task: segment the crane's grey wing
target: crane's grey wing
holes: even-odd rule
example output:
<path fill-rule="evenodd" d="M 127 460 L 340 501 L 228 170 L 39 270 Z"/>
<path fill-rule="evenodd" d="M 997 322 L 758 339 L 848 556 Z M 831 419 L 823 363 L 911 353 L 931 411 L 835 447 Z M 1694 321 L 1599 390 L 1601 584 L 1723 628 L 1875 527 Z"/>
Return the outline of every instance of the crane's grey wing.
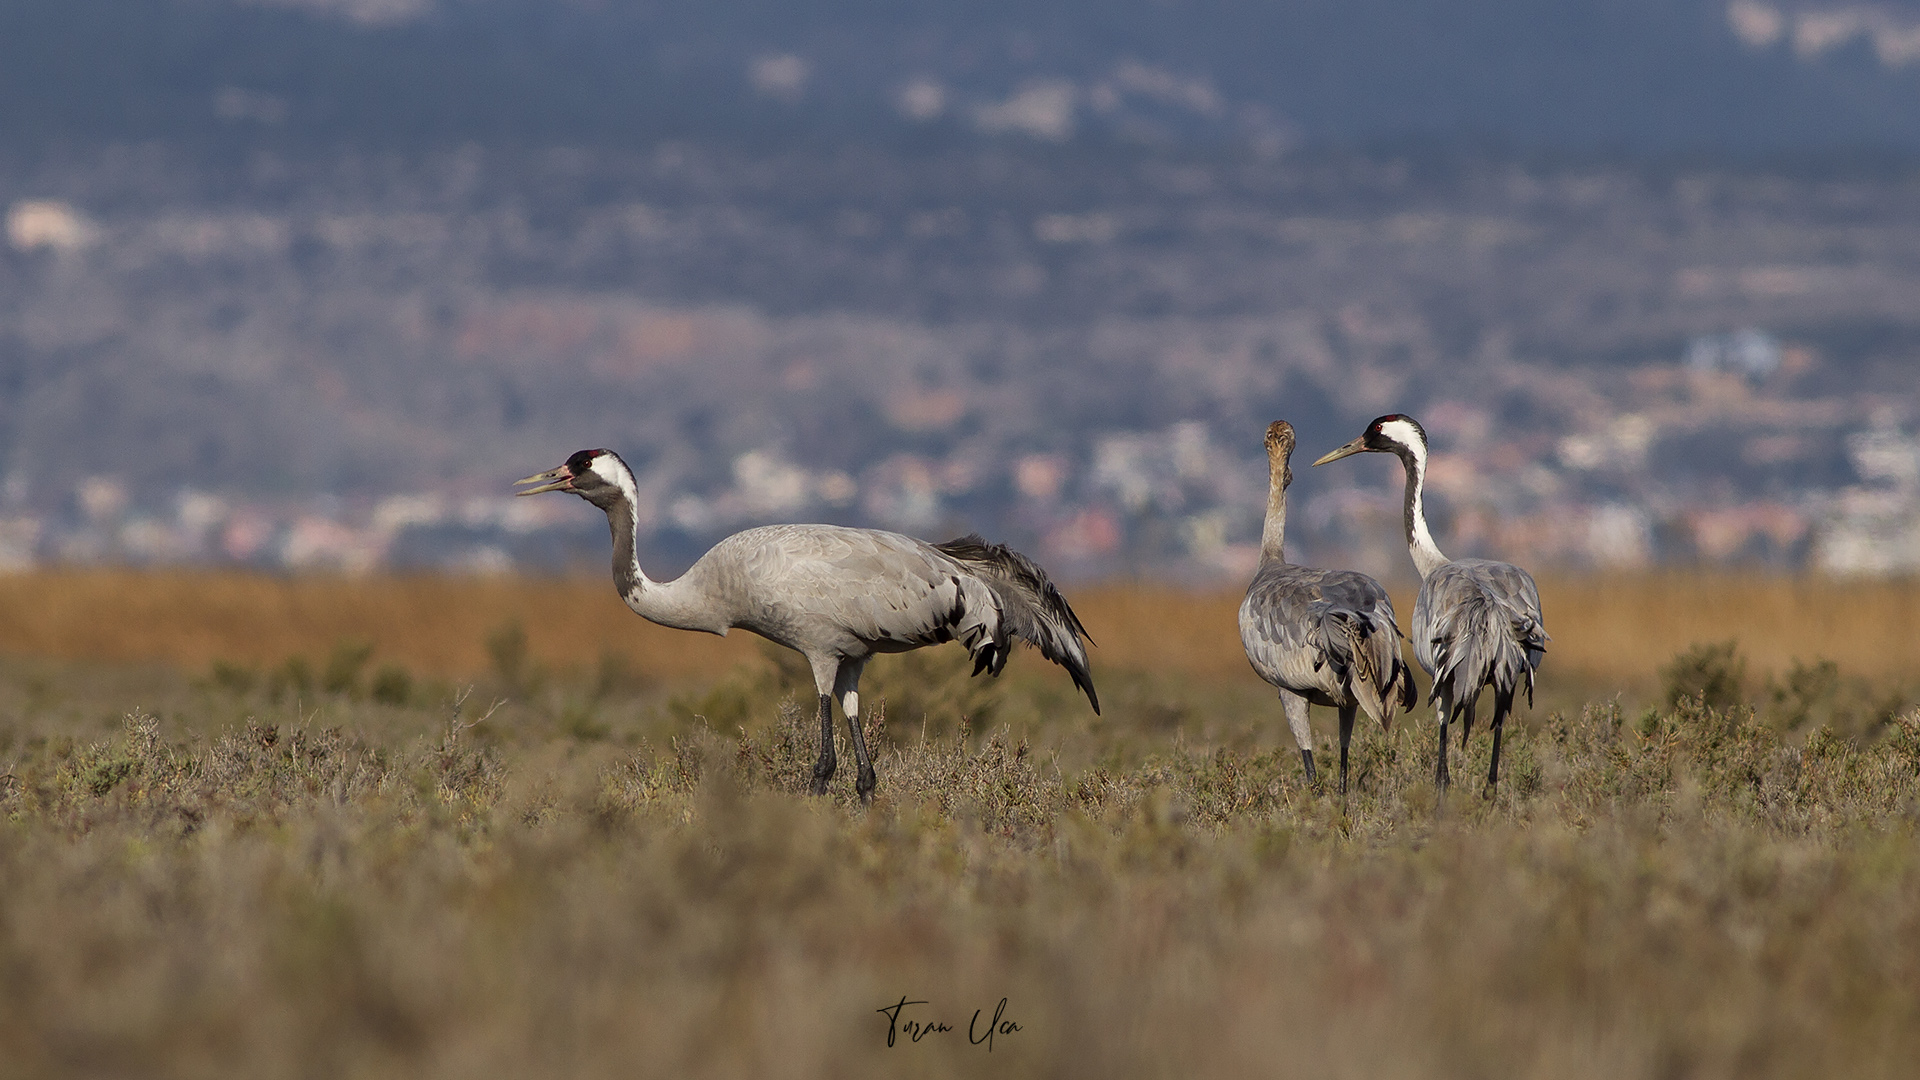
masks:
<path fill-rule="evenodd" d="M 1323 592 L 1329 607 L 1328 617 L 1342 640 L 1336 641 L 1336 650 L 1348 657 L 1354 691 L 1363 708 L 1387 729 L 1400 708 L 1412 709 L 1417 702 L 1417 691 L 1400 650 L 1400 633 L 1390 599 L 1384 587 L 1372 577 L 1353 571 L 1331 571 Z"/>
<path fill-rule="evenodd" d="M 744 531 L 722 542 L 737 550 L 714 564 L 739 580 L 727 584 L 727 591 L 739 594 L 740 625 L 800 649 L 852 655 L 876 647 L 909 647 L 953 640 L 971 630 L 966 613 L 985 598 L 983 590 L 960 579 L 949 564 L 931 557 L 928 547 L 912 538 L 884 531 L 820 525 L 784 525 Z"/>
<path fill-rule="evenodd" d="M 1086 694 L 1096 715 L 1100 711 L 1082 639 L 1092 640 L 1072 608 L 1036 563 L 1005 545 L 989 543 L 975 533 L 931 547 L 934 551 L 954 561 L 990 590 L 997 603 L 999 617 L 996 631 L 979 640 L 966 642 L 975 657 L 975 674 L 984 669 L 997 674 L 1006 662 L 1011 637 L 1018 637 L 1036 646 L 1046 658 L 1068 670 L 1076 685 Z"/>
<path fill-rule="evenodd" d="M 1398 708 L 1412 706 L 1413 687 L 1399 652 L 1399 633 L 1388 596 L 1378 582 L 1357 572 L 1323 570 L 1276 562 L 1263 565 L 1250 586 L 1239 612 L 1243 646 L 1256 671 L 1275 685 L 1302 692 L 1317 688 L 1337 701 L 1351 696 L 1373 717 L 1388 725 Z"/>
<path fill-rule="evenodd" d="M 1512 692 L 1524 680 L 1531 704 L 1535 670 L 1543 658 L 1547 640 L 1536 584 L 1528 572 L 1510 564 L 1486 560 L 1458 560 L 1436 569 L 1422 585 L 1415 618 L 1416 650 L 1437 682 L 1454 686 L 1457 698 L 1489 682 L 1504 692 Z"/>
<path fill-rule="evenodd" d="M 724 557 L 709 556 L 717 573 L 731 573 L 740 579 L 728 589 L 744 597 L 735 623 L 805 652 L 860 653 L 897 650 L 958 640 L 973 654 L 976 669 L 998 674 L 1005 664 L 1012 636 L 1024 638 L 1066 669 L 1099 712 L 1081 637 L 1085 632 L 1076 615 L 1038 567 L 1015 551 L 971 537 L 938 547 L 894 532 L 821 525 L 782 525 L 744 531 L 715 547 L 729 549 Z"/>
<path fill-rule="evenodd" d="M 1320 596 L 1318 571 L 1281 563 L 1263 564 L 1249 587 L 1238 614 L 1243 645 L 1250 663 L 1261 677 L 1276 686 L 1302 692 L 1313 689 L 1331 692 L 1338 690 L 1332 672 L 1326 668 L 1332 651 L 1322 616 L 1325 606 Z"/>

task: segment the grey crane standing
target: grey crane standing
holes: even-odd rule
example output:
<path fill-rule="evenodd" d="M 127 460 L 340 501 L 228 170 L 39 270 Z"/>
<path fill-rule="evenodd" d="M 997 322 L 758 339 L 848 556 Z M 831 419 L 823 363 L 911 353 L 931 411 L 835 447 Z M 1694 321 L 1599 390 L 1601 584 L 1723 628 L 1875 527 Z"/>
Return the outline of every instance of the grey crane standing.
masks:
<path fill-rule="evenodd" d="M 1388 593 L 1375 579 L 1354 571 L 1318 569 L 1286 563 L 1283 552 L 1291 456 L 1296 433 L 1286 421 L 1274 421 L 1265 434 L 1271 485 L 1262 536 L 1260 564 L 1238 612 L 1243 649 L 1257 674 L 1277 688 L 1285 714 L 1300 751 L 1310 783 L 1315 775 L 1308 713 L 1310 703 L 1338 709 L 1340 742 L 1340 794 L 1345 798 L 1348 775 L 1348 749 L 1357 710 L 1363 709 L 1387 729 L 1399 708 L 1411 708 L 1418 702 L 1411 674 L 1401 658 L 1397 626 Z"/>
<path fill-rule="evenodd" d="M 1412 618 L 1412 641 L 1416 658 L 1434 680 L 1430 695 L 1438 714 L 1440 746 L 1436 778 L 1442 791 L 1448 786 L 1447 728 L 1456 712 L 1460 720 L 1463 752 L 1475 718 L 1476 701 L 1483 687 L 1493 686 L 1492 751 L 1486 791 L 1490 797 L 1497 783 L 1502 728 L 1522 680 L 1531 706 L 1535 671 L 1543 657 L 1547 640 L 1536 583 L 1526 571 L 1509 563 L 1477 559 L 1448 560 L 1435 545 L 1425 519 L 1423 495 L 1429 447 L 1425 430 L 1410 417 L 1393 413 L 1373 420 L 1361 436 L 1315 461 L 1316 466 L 1361 452 L 1393 453 L 1401 459 L 1406 475 L 1404 522 L 1412 560 L 1422 579 Z"/>
<path fill-rule="evenodd" d="M 802 653 L 811 667 L 820 701 L 821 749 L 813 771 L 813 792 L 823 795 L 835 770 L 831 704 L 837 697 L 847 718 L 858 769 L 856 792 L 867 802 L 877 782 L 859 721 L 858 684 L 864 666 L 875 653 L 899 652 L 957 639 L 969 650 L 979 671 L 1000 674 L 1015 636 L 1037 646 L 1045 657 L 1066 668 L 1097 714 L 1099 707 L 1081 637 L 1086 633 L 1077 616 L 1039 567 L 1019 553 L 972 536 L 936 545 L 887 531 L 807 524 L 776 525 L 745 530 L 719 541 L 678 579 L 657 583 L 644 574 L 636 556 L 637 489 L 631 469 L 611 450 L 577 451 L 561 467 L 517 481 L 521 495 L 567 490 L 604 510 L 611 525 L 615 587 L 629 608 L 655 624 L 725 636 L 730 628 L 744 629 Z"/>

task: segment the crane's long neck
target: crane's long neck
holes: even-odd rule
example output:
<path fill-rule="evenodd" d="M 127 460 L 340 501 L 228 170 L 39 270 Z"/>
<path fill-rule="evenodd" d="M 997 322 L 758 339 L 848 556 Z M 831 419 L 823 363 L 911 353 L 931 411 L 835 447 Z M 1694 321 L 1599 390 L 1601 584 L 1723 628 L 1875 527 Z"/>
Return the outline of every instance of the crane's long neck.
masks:
<path fill-rule="evenodd" d="M 640 565 L 637 554 L 638 508 L 635 494 L 629 477 L 619 497 L 604 507 L 612 533 L 612 570 L 617 591 L 629 608 L 649 621 L 675 628 L 724 634 L 729 625 L 723 614 L 715 611 L 692 572 L 669 582 L 657 582 L 649 578 Z"/>
<path fill-rule="evenodd" d="M 1284 459 L 1270 460 L 1270 485 L 1268 502 L 1262 531 L 1260 557 L 1262 562 L 1274 561 L 1284 562 L 1284 544 L 1287 510 L 1287 464 Z"/>
<path fill-rule="evenodd" d="M 1404 521 L 1411 557 L 1423 580 L 1436 569 L 1450 560 L 1437 548 L 1428 527 L 1424 512 L 1424 479 L 1427 461 L 1425 446 L 1414 445 L 1399 452 L 1406 474 Z"/>

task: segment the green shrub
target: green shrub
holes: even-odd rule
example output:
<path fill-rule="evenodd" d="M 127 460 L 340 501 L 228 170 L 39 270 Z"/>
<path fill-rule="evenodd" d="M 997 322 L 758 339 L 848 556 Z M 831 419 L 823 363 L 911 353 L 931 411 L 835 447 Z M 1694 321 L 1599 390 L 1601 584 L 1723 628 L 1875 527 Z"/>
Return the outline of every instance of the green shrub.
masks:
<path fill-rule="evenodd" d="M 1877 690 L 1866 678 L 1844 675 L 1836 662 L 1822 659 L 1809 663 L 1796 660 L 1782 678 L 1768 678 L 1769 719 L 1785 731 L 1795 731 L 1812 727 L 1824 727 L 1850 737 L 1859 737 L 1885 725 L 1906 706 L 1905 696 L 1897 690 Z"/>
<path fill-rule="evenodd" d="M 514 619 L 503 624 L 488 634 L 485 645 L 495 676 L 504 688 L 513 693 L 523 693 L 528 690 L 533 674 L 527 635 L 521 621 Z"/>
<path fill-rule="evenodd" d="M 1709 708 L 1724 709 L 1743 702 L 1746 662 L 1738 653 L 1736 639 L 1723 642 L 1695 644 L 1661 669 L 1664 700 L 1670 709 L 1689 699 L 1697 700 Z"/>
<path fill-rule="evenodd" d="M 404 706 L 410 703 L 413 697 L 413 679 L 407 670 L 395 664 L 385 664 L 374 673 L 370 688 L 370 695 L 374 701 L 391 706 Z"/>
<path fill-rule="evenodd" d="M 641 693 L 653 687 L 655 681 L 637 666 L 625 652 L 609 648 L 602 651 L 592 676 L 591 695 L 595 701 L 600 701 L 616 695 Z"/>
<path fill-rule="evenodd" d="M 321 679 L 321 688 L 325 693 L 350 696 L 357 693 L 360 673 L 372 655 L 374 647 L 371 643 L 360 641 L 343 641 L 336 644 L 329 658 Z"/>
<path fill-rule="evenodd" d="M 237 695 L 244 695 L 251 692 L 259 681 L 259 673 L 252 668 L 239 664 L 222 660 L 217 660 L 212 663 L 207 680 L 208 684 L 218 689 Z"/>
<path fill-rule="evenodd" d="M 275 702 L 290 694 L 303 699 L 311 696 L 316 683 L 310 664 L 303 655 L 290 656 L 267 679 L 268 694 Z"/>

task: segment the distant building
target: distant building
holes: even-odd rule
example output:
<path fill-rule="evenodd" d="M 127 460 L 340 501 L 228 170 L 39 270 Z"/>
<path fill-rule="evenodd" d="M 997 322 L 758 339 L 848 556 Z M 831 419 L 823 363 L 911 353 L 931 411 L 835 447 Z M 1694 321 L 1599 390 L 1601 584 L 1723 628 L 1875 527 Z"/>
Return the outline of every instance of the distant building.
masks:
<path fill-rule="evenodd" d="M 1778 339 L 1763 330 L 1748 328 L 1728 333 L 1696 336 L 1689 342 L 1683 365 L 1689 370 L 1703 373 L 1724 372 L 1742 375 L 1755 380 L 1763 379 L 1780 368 L 1783 351 Z"/>
<path fill-rule="evenodd" d="M 44 529 L 43 521 L 37 517 L 23 515 L 0 518 L 0 573 L 17 573 L 34 569 L 38 562 L 37 553 Z"/>
<path fill-rule="evenodd" d="M 1819 531 L 1812 550 L 1813 565 L 1826 572 L 1847 575 L 1920 574 L 1920 437 L 1908 435 L 1886 422 L 1846 438 L 1847 453 L 1861 484 L 1841 491 Z"/>
<path fill-rule="evenodd" d="M 1891 486 L 1895 491 L 1912 492 L 1920 487 L 1920 437 L 1907 435 L 1891 425 L 1880 425 L 1872 429 L 1854 433 L 1846 438 L 1847 455 L 1860 480 L 1878 486 Z"/>
<path fill-rule="evenodd" d="M 14 249 L 25 252 L 45 249 L 61 252 L 70 252 L 84 247 L 93 239 L 96 232 L 95 226 L 69 204 L 55 200 L 22 200 L 11 204 L 6 217 L 6 231 L 8 242 Z"/>
<path fill-rule="evenodd" d="M 1650 518 L 1644 509 L 1626 504 L 1610 503 L 1594 508 L 1587 520 L 1586 552 L 1596 566 L 1611 569 L 1640 569 L 1652 563 L 1652 531 Z"/>
<path fill-rule="evenodd" d="M 1813 546 L 1812 563 L 1826 573 L 1850 576 L 1878 576 L 1920 573 L 1920 512 L 1911 501 L 1894 493 L 1851 489 L 1840 497 L 1833 513 L 1823 524 Z"/>

